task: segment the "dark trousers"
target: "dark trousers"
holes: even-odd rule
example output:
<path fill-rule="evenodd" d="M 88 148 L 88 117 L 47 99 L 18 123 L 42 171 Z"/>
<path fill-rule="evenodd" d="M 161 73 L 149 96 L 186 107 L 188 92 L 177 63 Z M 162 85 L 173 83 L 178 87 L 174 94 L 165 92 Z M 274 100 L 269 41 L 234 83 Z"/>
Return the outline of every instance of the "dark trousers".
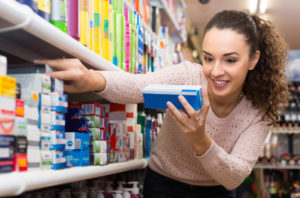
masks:
<path fill-rule="evenodd" d="M 191 185 L 174 180 L 159 174 L 148 167 L 144 184 L 144 198 L 235 198 L 236 194 L 235 190 L 228 190 L 221 186 L 197 186 Z"/>

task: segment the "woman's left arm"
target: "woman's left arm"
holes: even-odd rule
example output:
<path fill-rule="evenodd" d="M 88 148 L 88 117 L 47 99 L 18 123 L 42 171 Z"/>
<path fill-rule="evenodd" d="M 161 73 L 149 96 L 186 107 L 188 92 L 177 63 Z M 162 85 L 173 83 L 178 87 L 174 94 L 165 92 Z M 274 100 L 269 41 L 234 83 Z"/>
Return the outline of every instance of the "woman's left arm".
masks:
<path fill-rule="evenodd" d="M 210 147 L 203 155 L 199 156 L 194 156 L 198 159 L 202 166 L 210 176 L 226 188 L 229 189 L 234 189 L 238 187 L 251 172 L 260 154 L 264 144 L 265 139 L 269 132 L 270 128 L 265 121 L 258 121 L 252 124 L 249 128 L 242 133 L 232 149 L 231 153 L 227 153 L 224 149 L 219 146 L 213 141 Z"/>
<path fill-rule="evenodd" d="M 269 132 L 270 128 L 267 124 L 267 121 L 261 121 L 262 113 L 258 114 L 252 122 L 252 123 L 240 136 L 233 147 L 232 151 L 229 154 L 208 136 L 205 130 L 205 125 L 207 113 L 210 105 L 207 92 L 204 88 L 202 91 L 204 105 L 199 111 L 195 111 L 187 102 L 184 97 L 180 96 L 179 99 L 185 109 L 185 112 L 180 111 L 170 102 L 167 103 L 168 107 L 167 111 L 177 124 L 181 130 L 186 140 L 193 148 L 195 152 L 195 157 L 206 171 L 209 176 L 210 176 L 216 181 L 228 189 L 234 189 L 239 186 L 250 173 L 255 164 L 263 146 L 265 139 Z"/>

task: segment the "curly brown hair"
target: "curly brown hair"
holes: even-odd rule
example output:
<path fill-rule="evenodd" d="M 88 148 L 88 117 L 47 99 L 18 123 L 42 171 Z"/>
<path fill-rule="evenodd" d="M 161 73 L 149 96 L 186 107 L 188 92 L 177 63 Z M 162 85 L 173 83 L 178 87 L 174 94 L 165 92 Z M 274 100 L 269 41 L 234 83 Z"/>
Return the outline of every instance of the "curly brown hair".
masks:
<path fill-rule="evenodd" d="M 287 78 L 285 73 L 285 69 L 287 58 L 287 45 L 283 38 L 279 34 L 274 25 L 269 21 L 263 19 L 256 15 L 250 15 L 242 11 L 230 10 L 226 10 L 216 14 L 207 25 L 204 30 L 204 34 L 213 27 L 220 29 L 231 29 L 245 36 L 246 40 L 250 47 L 249 57 L 253 57 L 257 49 L 260 51 L 260 58 L 254 70 L 250 70 L 247 75 L 243 87 L 243 92 L 247 99 L 251 100 L 253 105 L 264 112 L 263 120 L 269 120 L 273 124 L 276 122 L 279 116 L 279 112 L 284 109 L 284 104 L 289 101 L 289 96 Z"/>

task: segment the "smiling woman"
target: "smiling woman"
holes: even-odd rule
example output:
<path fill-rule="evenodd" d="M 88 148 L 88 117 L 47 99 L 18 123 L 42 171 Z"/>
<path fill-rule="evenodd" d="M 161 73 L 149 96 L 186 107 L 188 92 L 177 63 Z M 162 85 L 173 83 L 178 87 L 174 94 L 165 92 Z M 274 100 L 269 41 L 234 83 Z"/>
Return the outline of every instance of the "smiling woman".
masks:
<path fill-rule="evenodd" d="M 238 11 L 224 11 L 216 14 L 206 27 L 203 42 L 203 66 L 191 63 L 187 61 L 152 73 L 134 75 L 122 72 L 103 71 L 99 72 L 85 69 L 79 60 L 41 60 L 37 62 L 46 63 L 60 71 L 53 72 L 48 75 L 67 81 L 66 87 L 69 92 L 99 91 L 101 96 L 112 102 L 119 103 L 143 103 L 142 90 L 150 84 L 199 85 L 203 86 L 202 92 L 204 106 L 198 111 L 194 110 L 184 97 L 180 96 L 179 100 L 186 111 L 179 111 L 171 102 L 167 102 L 168 108 L 161 130 L 152 149 L 144 186 L 144 198 L 156 198 L 167 197 L 171 198 L 228 197 L 235 197 L 234 189 L 239 186 L 250 173 L 259 155 L 265 139 L 270 129 L 272 122 L 276 120 L 277 112 L 288 99 L 287 84 L 284 72 L 286 53 L 286 45 L 271 23 L 252 15 Z"/>

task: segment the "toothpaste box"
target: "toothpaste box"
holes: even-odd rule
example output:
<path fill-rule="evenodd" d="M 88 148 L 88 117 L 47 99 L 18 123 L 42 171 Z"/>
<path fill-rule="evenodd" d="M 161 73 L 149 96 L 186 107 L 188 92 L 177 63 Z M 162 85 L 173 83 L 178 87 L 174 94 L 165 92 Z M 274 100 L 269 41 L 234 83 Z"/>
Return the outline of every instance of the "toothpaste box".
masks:
<path fill-rule="evenodd" d="M 40 150 L 38 146 L 30 146 L 30 144 L 27 148 L 27 152 L 28 166 L 28 171 L 35 171 L 40 170 L 41 166 L 41 154 Z"/>
<path fill-rule="evenodd" d="M 37 107 L 33 107 L 26 105 L 25 106 L 25 117 L 28 121 L 28 124 L 33 124 L 38 125 L 39 113 L 38 109 Z"/>
<path fill-rule="evenodd" d="M 44 112 L 50 113 L 51 111 L 51 95 L 47 94 L 40 93 L 39 96 L 39 111 Z"/>
<path fill-rule="evenodd" d="M 0 173 L 13 171 L 13 159 L 15 151 L 15 136 L 9 135 L 0 135 Z"/>
<path fill-rule="evenodd" d="M 45 73 L 53 71 L 47 64 L 9 64 L 7 71 L 8 74 L 38 74 Z"/>
<path fill-rule="evenodd" d="M 87 165 L 90 165 L 90 152 L 87 150 L 69 150 L 67 151 L 66 152 L 66 158 L 67 162 L 66 162 L 68 167 L 89 166 Z"/>
<path fill-rule="evenodd" d="M 51 148 L 49 149 L 54 150 L 64 150 L 66 145 L 65 132 L 63 131 L 52 131 L 50 132 L 51 136 Z"/>
<path fill-rule="evenodd" d="M 14 128 L 13 133 L 14 131 L 14 135 L 19 136 L 17 135 L 22 135 L 26 136 L 27 134 L 27 119 L 25 118 L 19 117 L 15 117 L 15 121 Z"/>
<path fill-rule="evenodd" d="M 65 128 L 65 114 L 64 114 L 57 112 L 51 111 L 50 116 L 51 114 L 51 130 L 64 130 Z"/>
<path fill-rule="evenodd" d="M 41 169 L 43 170 L 47 170 L 51 169 L 52 162 L 53 158 L 52 152 L 48 150 L 42 150 L 41 152 L 40 150 L 41 156 Z"/>
<path fill-rule="evenodd" d="M 68 110 L 68 99 L 66 94 L 63 94 L 59 92 L 53 92 L 49 95 L 51 95 L 51 111 L 59 112 L 62 113 L 66 113 Z"/>
<path fill-rule="evenodd" d="M 92 142 L 93 150 L 92 152 L 95 153 L 106 153 L 107 151 L 107 143 L 106 141 L 96 140 Z"/>
<path fill-rule="evenodd" d="M 65 168 L 66 166 L 66 159 L 65 155 L 66 157 L 65 151 L 59 150 L 54 150 L 56 151 L 52 151 L 52 158 L 53 156 L 52 162 L 52 166 L 51 168 L 55 170 Z"/>
<path fill-rule="evenodd" d="M 88 120 L 88 124 L 87 124 L 89 128 L 100 128 L 100 116 L 94 115 L 90 115 L 88 116 L 84 116 L 85 119 Z"/>
<path fill-rule="evenodd" d="M 63 81 L 56 78 L 51 78 L 51 92 L 55 92 L 60 93 L 62 94 L 64 91 L 64 83 Z"/>
<path fill-rule="evenodd" d="M 0 95 L 0 134 L 4 134 L 9 135 L 13 134 L 14 125 L 15 121 L 15 99 L 10 97 Z"/>
<path fill-rule="evenodd" d="M 27 153 L 16 153 L 14 156 L 13 162 L 14 161 L 13 171 L 18 171 L 20 172 L 29 170 L 28 169 L 28 164 L 27 157 Z"/>
<path fill-rule="evenodd" d="M 39 93 L 48 94 L 50 94 L 51 90 L 51 81 L 49 76 L 42 74 L 12 74 L 11 76 L 17 79 L 17 82 L 21 84 L 21 91 L 22 93 L 20 98 L 26 102 L 24 103 L 30 106 L 38 107 L 39 101 Z"/>
<path fill-rule="evenodd" d="M 90 142 L 90 135 L 87 133 L 68 132 L 67 132 L 65 133 L 66 143 L 66 150 L 89 150 Z"/>
<path fill-rule="evenodd" d="M 104 140 L 105 138 L 105 134 L 104 129 L 94 128 L 88 128 L 88 130 L 91 134 L 92 132 L 93 140 Z"/>
<path fill-rule="evenodd" d="M 92 154 L 93 156 L 93 165 L 106 165 L 107 163 L 107 158 L 108 160 L 107 155 L 107 153 L 94 153 Z"/>
<path fill-rule="evenodd" d="M 102 115 L 102 108 L 100 104 L 96 103 L 83 103 L 82 102 L 81 107 L 84 111 L 84 115 L 98 115 L 98 116 Z"/>
<path fill-rule="evenodd" d="M 28 145 L 34 147 L 39 147 L 40 143 L 40 131 L 37 126 L 37 125 L 28 124 L 27 127 L 27 135 Z"/>
<path fill-rule="evenodd" d="M 51 146 L 51 138 L 50 133 L 46 132 L 41 132 L 40 135 L 41 135 L 40 140 L 40 149 L 43 150 L 50 150 Z"/>
<path fill-rule="evenodd" d="M 16 98 L 16 79 L 12 77 L 6 76 L 0 76 L 0 95 L 9 97 L 14 98 Z"/>
<path fill-rule="evenodd" d="M 177 109 L 184 110 L 183 106 L 181 104 L 178 99 L 178 96 L 181 95 L 185 97 L 185 98 L 189 103 L 195 110 L 199 110 L 203 105 L 201 86 L 178 85 L 150 85 L 143 89 L 143 94 L 145 106 L 146 108 L 161 109 L 167 109 L 167 105 L 165 104 L 169 101 L 172 102 Z"/>
<path fill-rule="evenodd" d="M 20 99 L 17 99 L 15 100 L 16 104 L 16 108 L 15 113 L 16 117 L 22 117 L 23 119 L 25 111 L 25 106 L 24 101 Z"/>

